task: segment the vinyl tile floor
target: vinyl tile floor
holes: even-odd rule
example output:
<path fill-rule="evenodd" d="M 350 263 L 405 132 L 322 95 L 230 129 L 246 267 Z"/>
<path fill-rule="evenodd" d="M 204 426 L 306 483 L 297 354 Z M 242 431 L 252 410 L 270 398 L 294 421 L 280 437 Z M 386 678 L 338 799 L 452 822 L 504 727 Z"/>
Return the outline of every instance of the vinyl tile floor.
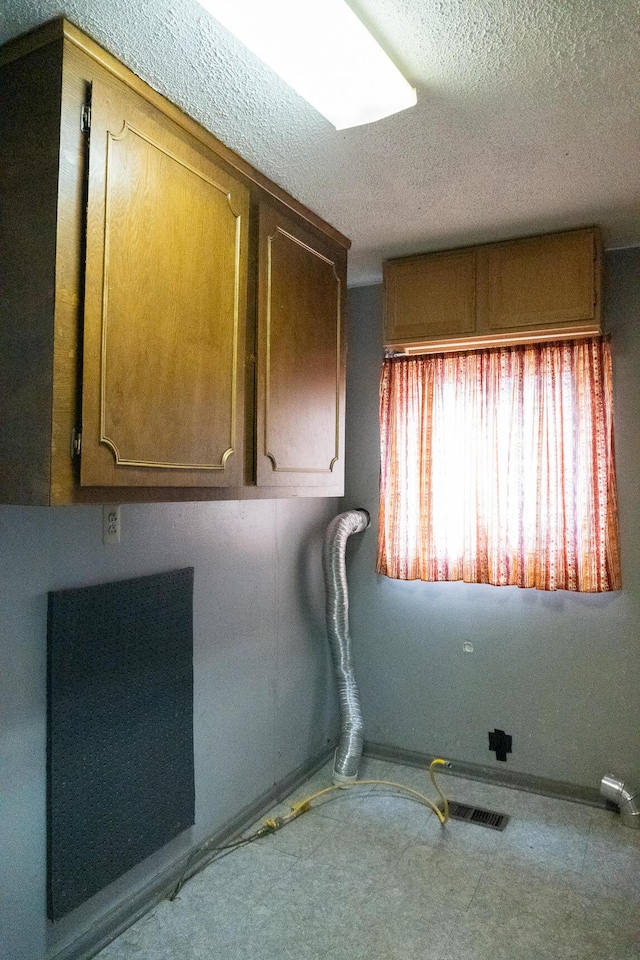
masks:
<path fill-rule="evenodd" d="M 454 820 L 442 827 L 433 812 L 386 787 L 365 787 L 337 792 L 282 830 L 223 856 L 191 879 L 173 902 L 164 901 L 98 954 L 101 960 L 344 960 L 640 960 L 640 832 L 622 826 L 616 813 L 442 774 L 439 781 L 449 798 L 510 814 L 511 819 L 503 833 Z M 364 757 L 360 769 L 360 778 L 394 780 L 434 796 L 424 770 Z M 290 810 L 290 803 L 331 784 L 331 768 L 329 763 L 273 810 L 271 816 Z"/>

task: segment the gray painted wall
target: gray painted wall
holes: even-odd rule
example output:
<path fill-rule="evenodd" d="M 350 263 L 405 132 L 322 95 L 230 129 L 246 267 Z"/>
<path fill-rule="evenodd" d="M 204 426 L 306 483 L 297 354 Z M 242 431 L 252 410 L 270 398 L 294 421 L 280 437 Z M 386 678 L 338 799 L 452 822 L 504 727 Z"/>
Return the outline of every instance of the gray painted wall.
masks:
<path fill-rule="evenodd" d="M 101 543 L 101 507 L 47 509 L 0 507 L 0 806 L 0 957 L 7 960 L 41 960 L 75 938 L 116 903 L 134 893 L 186 848 L 211 832 L 318 750 L 336 731 L 333 686 L 325 641 L 320 549 L 324 526 L 340 507 L 335 499 L 124 506 L 122 544 L 108 547 Z M 613 336 L 618 474 L 622 534 L 624 587 L 621 593 L 596 597 L 461 584 L 402 583 L 375 576 L 375 530 L 351 540 L 348 549 L 351 619 L 368 739 L 404 748 L 496 765 L 487 749 L 487 730 L 500 725 L 515 737 L 511 769 L 595 787 L 605 768 L 638 781 L 640 600 L 640 520 L 636 506 L 640 493 L 640 250 L 611 252 L 606 259 L 606 317 Z M 195 566 L 195 730 L 197 825 L 52 928 L 45 918 L 45 761 L 46 591 L 155 572 L 185 565 Z M 381 287 L 351 291 L 346 506 L 365 506 L 377 517 L 378 477 L 377 395 L 381 342 Z M 474 654 L 461 651 L 465 639 L 474 640 Z"/>
<path fill-rule="evenodd" d="M 71 941 L 114 905 L 134 893 L 186 849 L 226 823 L 236 813 L 320 750 L 336 732 L 335 699 L 324 625 L 324 596 L 320 552 L 324 527 L 340 506 L 338 500 L 297 500 L 141 505 L 122 506 L 122 543 L 116 546 L 102 545 L 101 507 L 45 508 L 0 507 L 0 807 L 0 957 L 4 960 L 41 960 Z M 157 572 L 187 565 L 195 566 L 194 622 L 196 825 L 54 926 L 46 922 L 45 895 L 46 591 Z"/>
<path fill-rule="evenodd" d="M 505 768 L 488 749 L 487 732 L 498 726 L 513 735 L 513 753 L 507 764 L 515 771 L 597 788 L 601 775 L 609 770 L 640 783 L 640 512 L 640 249 L 609 252 L 605 260 L 605 319 L 612 336 L 617 464 L 622 544 L 623 591 L 596 596 L 461 583 L 398 582 L 375 574 L 376 535 L 359 538 L 350 547 L 348 562 L 351 628 L 363 703 L 366 739 L 402 748 Z M 378 376 L 382 351 L 381 286 L 351 290 L 347 422 L 347 475 L 346 506 L 365 506 L 377 522 L 379 462 L 378 420 Z M 465 640 L 475 643 L 472 655 L 462 652 Z"/>

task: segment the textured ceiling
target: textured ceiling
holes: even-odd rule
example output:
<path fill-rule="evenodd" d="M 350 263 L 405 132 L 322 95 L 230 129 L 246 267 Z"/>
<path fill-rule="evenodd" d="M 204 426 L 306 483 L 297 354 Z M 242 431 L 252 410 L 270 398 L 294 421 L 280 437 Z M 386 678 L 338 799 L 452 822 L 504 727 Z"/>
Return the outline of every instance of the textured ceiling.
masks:
<path fill-rule="evenodd" d="M 338 132 L 191 0 L 0 0 L 0 42 L 63 13 L 254 165 L 352 239 L 350 282 L 357 284 L 379 281 L 383 257 L 599 223 L 608 248 L 640 243 L 640 17 L 636 0 L 353 0 L 352 4 L 418 90 L 418 106 L 372 125 Z"/>

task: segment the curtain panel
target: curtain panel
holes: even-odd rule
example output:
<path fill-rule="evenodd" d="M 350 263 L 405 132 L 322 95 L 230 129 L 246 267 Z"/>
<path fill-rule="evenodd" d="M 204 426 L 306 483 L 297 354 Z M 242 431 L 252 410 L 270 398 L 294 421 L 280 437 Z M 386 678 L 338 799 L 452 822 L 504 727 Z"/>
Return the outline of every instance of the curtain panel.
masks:
<path fill-rule="evenodd" d="M 380 389 L 381 485 L 377 571 L 395 579 L 449 580 L 600 593 L 621 588 L 615 469 L 610 345 L 605 338 L 596 338 L 454 353 L 386 359 L 383 364 Z"/>

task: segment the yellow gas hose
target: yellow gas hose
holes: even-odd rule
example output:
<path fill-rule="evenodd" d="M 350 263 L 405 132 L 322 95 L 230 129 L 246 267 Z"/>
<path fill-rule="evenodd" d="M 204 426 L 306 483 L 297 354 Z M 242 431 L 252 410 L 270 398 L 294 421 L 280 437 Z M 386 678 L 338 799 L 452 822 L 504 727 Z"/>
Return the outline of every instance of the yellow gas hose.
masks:
<path fill-rule="evenodd" d="M 448 801 L 435 779 L 435 766 L 450 766 L 449 762 L 437 757 L 428 767 L 431 780 L 441 799 L 441 809 L 428 798 L 415 789 L 393 781 L 377 780 L 355 781 L 347 786 L 343 785 L 335 785 L 316 792 L 305 799 L 292 805 L 291 812 L 285 816 L 265 819 L 262 826 L 252 834 L 210 850 L 209 854 L 198 866 L 195 870 L 191 870 L 193 853 L 188 857 L 179 880 L 169 899 L 175 900 L 187 878 L 203 869 L 218 855 L 223 856 L 240 847 L 279 830 L 312 808 L 311 803 L 322 796 L 338 790 L 351 789 L 358 786 L 373 785 L 389 786 L 402 791 L 411 798 L 431 808 L 437 816 L 443 827 L 449 819 Z"/>
<path fill-rule="evenodd" d="M 435 766 L 448 766 L 448 761 L 437 757 L 431 763 L 428 769 L 430 778 L 441 799 L 442 810 L 427 797 L 415 789 L 393 781 L 379 780 L 365 780 L 355 781 L 346 787 L 342 785 L 333 785 L 323 789 L 292 805 L 292 812 L 282 817 L 265 819 L 265 825 L 273 831 L 278 830 L 312 808 L 312 802 L 323 796 L 338 790 L 351 789 L 359 786 L 372 785 L 388 786 L 402 791 L 417 801 L 431 808 L 435 813 L 443 827 L 449 819 L 448 801 L 435 779 Z"/>

